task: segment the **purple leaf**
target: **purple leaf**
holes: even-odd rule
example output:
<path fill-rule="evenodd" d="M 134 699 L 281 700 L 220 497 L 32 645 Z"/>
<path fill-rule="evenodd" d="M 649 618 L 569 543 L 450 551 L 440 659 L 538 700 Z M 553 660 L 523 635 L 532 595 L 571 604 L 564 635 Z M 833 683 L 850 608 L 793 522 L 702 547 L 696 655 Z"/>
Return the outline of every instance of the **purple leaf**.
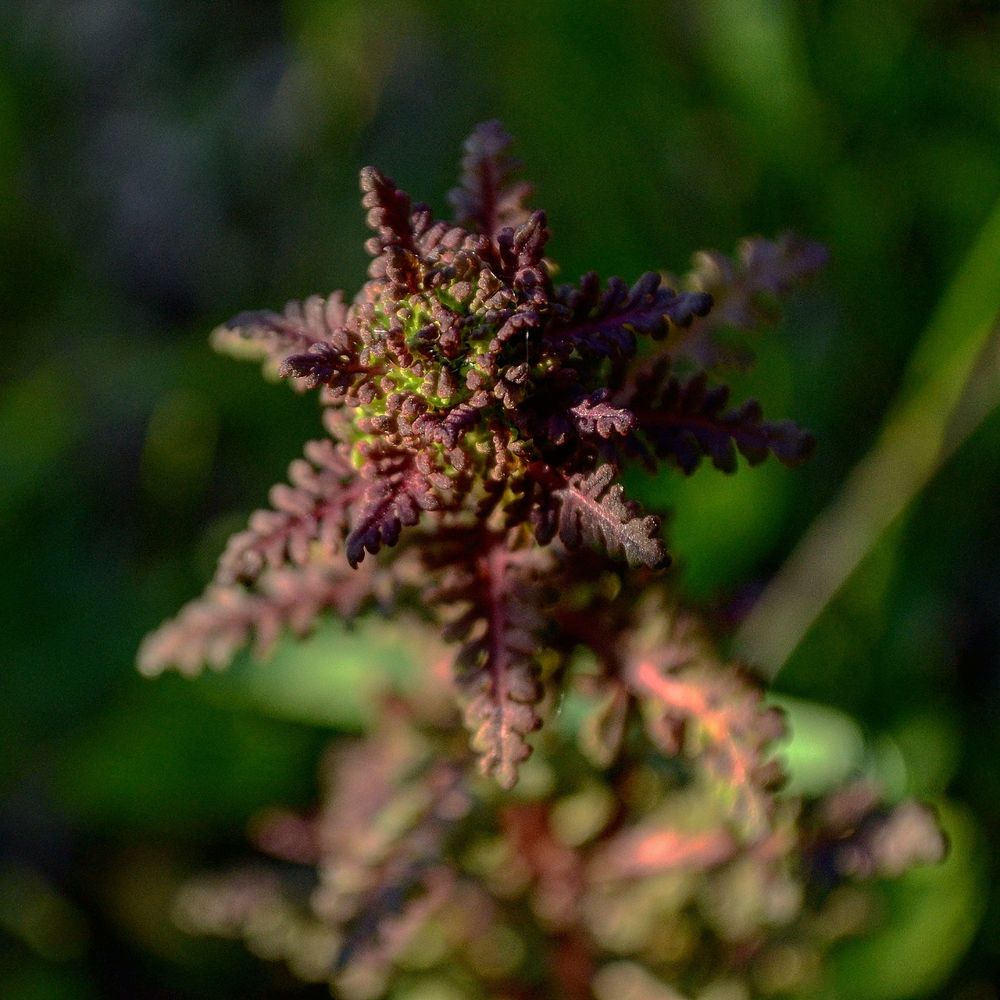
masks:
<path fill-rule="evenodd" d="M 435 509 L 440 506 L 440 501 L 427 478 L 416 466 L 409 455 L 405 454 L 382 456 L 363 467 L 368 483 L 352 514 L 350 530 L 345 541 L 345 550 L 348 562 L 355 568 L 363 560 L 366 551 L 376 555 L 383 546 L 392 546 L 397 542 L 402 527 L 415 525 L 419 521 L 421 511 Z"/>
<path fill-rule="evenodd" d="M 559 536 L 566 545 L 572 548 L 585 544 L 601 547 L 612 557 L 624 557 L 629 565 L 656 568 L 666 565 L 669 559 L 660 536 L 660 521 L 654 516 L 643 516 L 637 504 L 624 498 L 624 488 L 613 481 L 617 472 L 611 464 L 605 464 L 589 475 L 574 475 L 557 494 L 560 500 Z"/>
<path fill-rule="evenodd" d="M 598 276 L 591 271 L 581 279 L 579 286 L 561 288 L 556 297 L 569 311 L 567 318 L 550 328 L 547 334 L 547 344 L 561 352 L 575 350 L 587 356 L 612 357 L 632 354 L 635 349 L 635 333 L 662 335 L 670 325 L 685 326 L 696 316 L 706 315 L 712 304 L 711 296 L 701 293 L 678 293 L 661 285 L 660 275 L 652 272 L 642 275 L 630 289 L 618 278 L 610 279 L 605 290 L 601 291 Z"/>
<path fill-rule="evenodd" d="M 462 170 L 459 186 L 449 193 L 448 200 L 455 210 L 455 218 L 458 225 L 493 238 L 505 227 L 517 228 L 529 217 L 524 202 L 532 192 L 531 184 L 511 180 L 520 165 L 507 154 L 512 139 L 497 120 L 479 124 L 466 140 L 461 164 Z"/>
<path fill-rule="evenodd" d="M 221 353 L 266 362 L 268 370 L 276 372 L 283 361 L 291 355 L 338 343 L 344 336 L 343 330 L 348 320 L 348 311 L 341 292 L 336 292 L 325 299 L 315 294 L 302 302 L 289 301 L 282 314 L 265 310 L 243 312 L 214 330 L 211 336 L 212 346 Z"/>
<path fill-rule="evenodd" d="M 662 389 L 656 389 L 646 406 L 642 398 L 630 400 L 629 405 L 635 413 L 641 431 L 659 458 L 671 457 L 687 475 L 695 471 L 703 456 L 709 456 L 716 468 L 729 473 L 735 471 L 737 450 L 753 465 L 759 464 L 771 453 L 787 466 L 794 466 L 809 458 L 815 447 L 814 437 L 790 421 L 765 422 L 759 403 L 750 399 L 734 409 L 726 410 L 730 390 L 725 386 L 709 386 L 705 375 L 701 372 L 684 383 L 670 375 Z"/>

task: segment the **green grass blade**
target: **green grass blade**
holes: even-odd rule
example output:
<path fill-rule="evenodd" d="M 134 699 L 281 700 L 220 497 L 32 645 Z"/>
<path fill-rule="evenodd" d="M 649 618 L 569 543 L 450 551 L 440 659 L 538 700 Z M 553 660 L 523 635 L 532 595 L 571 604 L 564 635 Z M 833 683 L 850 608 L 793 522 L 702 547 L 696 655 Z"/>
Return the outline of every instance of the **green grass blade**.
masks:
<path fill-rule="evenodd" d="M 996 333 L 1000 307 L 1000 206 L 998 202 L 944 295 L 914 351 L 900 388 L 872 450 L 854 467 L 840 495 L 815 520 L 737 633 L 736 650 L 773 678 L 865 557 L 947 460 L 1000 401 L 1000 365 Z"/>

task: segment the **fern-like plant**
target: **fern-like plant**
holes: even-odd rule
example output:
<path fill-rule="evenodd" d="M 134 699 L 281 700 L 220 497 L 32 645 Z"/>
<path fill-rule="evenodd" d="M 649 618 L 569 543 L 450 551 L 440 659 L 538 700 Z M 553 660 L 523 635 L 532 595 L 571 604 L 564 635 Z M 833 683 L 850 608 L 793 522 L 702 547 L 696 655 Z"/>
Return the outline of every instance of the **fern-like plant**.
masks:
<path fill-rule="evenodd" d="M 337 747 L 324 777 L 325 802 L 315 820 L 278 815 L 259 827 L 262 847 L 317 873 L 308 895 L 284 887 L 278 874 L 255 869 L 187 888 L 179 903 L 180 919 L 193 929 L 243 937 L 267 957 L 286 959 L 304 979 L 329 980 L 348 997 L 400 996 L 432 968 L 462 997 L 675 996 L 737 998 L 798 989 L 775 972 L 777 949 L 799 949 L 801 979 L 819 975 L 821 952 L 847 928 L 827 912 L 846 881 L 897 874 L 913 862 L 939 858 L 943 844 L 933 817 L 918 805 L 884 808 L 866 785 L 808 803 L 778 793 L 783 771 L 772 752 L 784 724 L 747 670 L 721 661 L 702 628 L 671 594 L 660 518 L 628 497 L 618 475 L 629 462 L 691 474 L 705 457 L 725 473 L 772 456 L 791 467 L 810 455 L 813 438 L 788 421 L 767 421 L 755 400 L 733 405 L 718 375 L 733 354 L 716 336 L 721 328 L 749 331 L 770 322 L 782 297 L 825 262 L 821 247 L 790 237 L 745 240 L 734 257 L 700 253 L 690 274 L 676 284 L 651 271 L 630 284 L 587 274 L 576 284 L 556 285 L 544 253 L 549 233 L 545 213 L 526 208 L 532 189 L 516 180 L 506 132 L 490 121 L 467 140 L 452 222 L 438 221 L 374 167 L 360 174 L 369 227 L 370 279 L 349 305 L 340 293 L 236 317 L 212 335 L 217 349 L 256 359 L 300 390 L 318 390 L 325 430 L 226 549 L 207 593 L 146 639 L 138 660 L 144 673 L 225 665 L 251 640 L 262 655 L 284 629 L 303 636 L 325 612 L 350 620 L 374 611 L 412 619 L 427 673 L 421 699 L 386 697 L 383 725 L 359 745 Z M 552 720 L 567 697 L 578 707 L 574 724 Z M 450 697 L 433 665 L 450 660 Z M 532 781 L 517 784 L 536 746 Z M 461 718 L 472 739 L 454 739 Z"/>

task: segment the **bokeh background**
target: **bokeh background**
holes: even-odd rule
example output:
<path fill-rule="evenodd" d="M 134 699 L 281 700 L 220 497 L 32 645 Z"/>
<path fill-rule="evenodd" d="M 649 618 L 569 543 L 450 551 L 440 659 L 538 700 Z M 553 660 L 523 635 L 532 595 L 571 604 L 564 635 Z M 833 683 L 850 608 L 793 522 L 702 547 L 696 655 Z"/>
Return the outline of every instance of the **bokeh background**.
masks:
<path fill-rule="evenodd" d="M 132 665 L 140 636 L 200 590 L 222 545 L 319 426 L 314 402 L 262 381 L 256 368 L 212 356 L 205 334 L 235 312 L 361 283 L 366 266 L 356 170 L 372 161 L 442 212 L 463 136 L 480 119 L 499 116 L 514 135 L 555 234 L 549 250 L 569 278 L 589 268 L 630 278 L 653 266 L 683 272 L 695 248 L 732 249 L 741 235 L 793 229 L 830 247 L 830 269 L 796 299 L 779 330 L 755 343 L 760 365 L 737 386 L 814 430 L 821 444 L 812 464 L 791 474 L 773 462 L 730 479 L 708 470 L 636 484 L 646 497 L 672 506 L 678 581 L 689 598 L 735 622 L 820 517 L 834 526 L 784 599 L 834 567 L 859 563 L 804 637 L 770 636 L 793 650 L 775 685 L 801 700 L 802 754 L 833 768 L 873 768 L 895 794 L 917 793 L 940 806 L 953 840 L 952 859 L 888 892 L 890 931 L 839 956 L 845 998 L 995 1000 L 1000 951 L 1000 530 L 1000 384 L 994 330 L 1000 295 L 1000 5 L 970 0 L 761 0 L 477 2 L 442 0 L 5 0 L 0 11 L 0 751 L 0 997 L 245 998 L 299 994 L 292 981 L 227 944 L 188 940 L 170 923 L 170 899 L 181 878 L 243 853 L 247 818 L 267 803 L 308 804 L 320 748 L 363 706 L 365 683 L 399 654 L 331 631 L 262 669 L 243 663 L 223 678 L 140 680 Z M 854 506 L 844 515 L 836 500 L 850 481 Z M 883 531 L 880 513 L 903 512 Z"/>

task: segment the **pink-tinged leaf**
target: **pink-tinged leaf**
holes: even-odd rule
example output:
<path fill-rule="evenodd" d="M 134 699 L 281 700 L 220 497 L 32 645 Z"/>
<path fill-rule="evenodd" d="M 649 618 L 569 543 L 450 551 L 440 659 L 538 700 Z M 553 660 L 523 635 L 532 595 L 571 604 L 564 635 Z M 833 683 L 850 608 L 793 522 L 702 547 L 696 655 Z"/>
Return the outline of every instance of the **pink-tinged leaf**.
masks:
<path fill-rule="evenodd" d="M 657 517 L 642 514 L 637 504 L 626 499 L 622 485 L 613 482 L 617 470 L 607 463 L 588 475 L 579 474 L 572 477 L 565 486 L 556 492 L 560 502 L 558 529 L 560 538 L 570 549 L 584 544 L 601 547 L 614 558 L 623 557 L 630 566 L 645 566 L 656 568 L 666 565 L 669 559 L 660 535 L 660 523 Z"/>
<path fill-rule="evenodd" d="M 328 439 L 307 443 L 304 459 L 296 460 L 289 468 L 290 485 L 280 484 L 270 490 L 271 510 L 258 510 L 251 516 L 248 529 L 231 536 L 217 567 L 215 584 L 252 583 L 266 568 L 277 569 L 288 564 L 303 565 L 315 558 L 328 560 L 341 550 L 347 527 L 347 511 L 355 496 L 355 477 L 345 448 Z"/>
<path fill-rule="evenodd" d="M 753 236 L 741 242 L 733 258 L 715 251 L 702 251 L 695 255 L 694 268 L 687 277 L 687 283 L 698 290 L 711 294 L 716 304 L 707 323 L 712 326 L 729 326 L 745 330 L 773 324 L 780 316 L 777 303 L 796 287 L 811 278 L 826 266 L 830 255 L 822 245 L 803 239 L 792 233 L 783 233 L 775 241 Z"/>
<path fill-rule="evenodd" d="M 692 833 L 646 823 L 619 833 L 600 849 L 592 861 L 595 879 L 641 879 L 658 873 L 672 871 L 703 872 L 719 866 L 732 858 L 739 849 L 739 842 L 728 830 L 721 828 Z"/>
<path fill-rule="evenodd" d="M 343 331 L 348 318 L 348 310 L 339 291 L 325 299 L 315 294 L 302 302 L 290 301 L 282 313 L 263 310 L 243 312 L 214 330 L 211 336 L 212 346 L 220 352 L 237 357 L 264 362 L 266 371 L 277 375 L 281 365 L 289 356 L 337 344 L 345 335 Z"/>
<path fill-rule="evenodd" d="M 410 197 L 375 167 L 366 167 L 361 171 L 360 182 L 363 195 L 362 204 L 367 210 L 366 223 L 377 234 L 366 242 L 366 250 L 374 258 L 368 272 L 375 281 L 384 282 L 389 296 L 398 300 L 419 289 L 421 284 L 421 253 L 416 240 Z"/>
<path fill-rule="evenodd" d="M 543 609 L 545 598 L 540 580 L 551 556 L 537 549 L 510 551 L 501 535 L 482 534 L 468 540 L 464 560 L 450 564 L 439 584 L 426 594 L 429 603 L 455 606 L 459 609 L 447 624 L 444 638 L 461 643 L 455 665 L 455 679 L 465 699 L 464 723 L 472 731 L 472 747 L 480 757 L 480 769 L 508 789 L 516 784 L 519 765 L 532 753 L 526 737 L 542 724 L 536 708 L 544 693 L 538 678 L 537 657 L 545 624 Z"/>
<path fill-rule="evenodd" d="M 512 139 L 497 120 L 479 124 L 465 141 L 461 165 L 462 169 L 459 186 L 448 194 L 448 200 L 455 210 L 455 218 L 458 225 L 493 238 L 505 227 L 516 228 L 526 221 L 529 213 L 523 204 L 533 191 L 530 184 L 511 180 L 521 165 L 507 154 Z"/>
<path fill-rule="evenodd" d="M 374 167 L 368 166 L 360 172 L 360 185 L 363 193 L 362 206 L 368 210 L 366 218 L 367 226 L 377 234 L 371 245 L 372 256 L 380 254 L 389 246 L 396 246 L 409 251 L 415 250 L 411 217 L 411 200 L 408 194 L 397 187 L 393 180 Z"/>
<path fill-rule="evenodd" d="M 668 754 L 689 753 L 719 786 L 731 804 L 732 817 L 750 839 L 757 839 L 767 834 L 774 802 L 772 789 L 784 778 L 780 766 L 770 755 L 772 743 L 785 733 L 781 711 L 764 705 L 762 689 L 737 668 L 698 658 L 690 662 L 674 656 L 676 649 L 669 647 L 636 652 L 627 668 L 627 680 L 636 695 L 650 703 L 649 733 Z"/>
<path fill-rule="evenodd" d="M 698 320 L 672 344 L 674 356 L 687 358 L 703 369 L 732 368 L 745 370 L 753 364 L 753 354 L 746 346 L 720 340 L 716 335 L 721 328 L 755 333 L 775 325 L 781 319 L 783 303 L 796 287 L 804 283 L 825 266 L 829 254 L 820 244 L 804 240 L 791 233 L 786 233 L 773 240 L 756 237 L 741 241 L 733 258 L 714 251 L 699 252 L 694 258 L 694 268 L 684 279 L 684 286 L 712 295 L 715 305 L 707 316 Z"/>
<path fill-rule="evenodd" d="M 199 598 L 186 605 L 177 616 L 146 637 L 139 650 L 138 667 L 147 676 L 156 675 L 173 666 L 185 675 L 196 675 L 206 665 L 219 669 L 226 667 L 238 651 L 253 640 L 256 656 L 265 658 L 284 629 L 300 637 L 308 634 L 321 614 L 332 608 L 345 620 L 354 617 L 375 592 L 373 573 L 352 574 L 339 559 L 331 564 L 310 563 L 302 567 L 268 570 L 261 574 L 253 590 L 237 585 L 213 585 Z"/>
<path fill-rule="evenodd" d="M 909 799 L 890 807 L 883 804 L 881 790 L 871 781 L 857 781 L 831 793 L 818 803 L 807 818 L 806 825 L 815 827 L 806 846 L 806 853 L 812 865 L 824 879 L 851 879 L 896 878 L 917 865 L 939 863 L 947 854 L 948 845 L 935 812 L 928 806 Z"/>
<path fill-rule="evenodd" d="M 609 392 L 604 389 L 595 392 L 569 409 L 570 418 L 578 433 L 587 436 L 598 436 L 606 439 L 616 435 L 623 437 L 635 430 L 637 423 L 635 415 L 627 409 L 607 403 Z"/>
<path fill-rule="evenodd" d="M 544 211 L 536 211 L 516 230 L 510 227 L 501 230 L 495 240 L 496 255 L 499 273 L 519 290 L 531 293 L 537 290 L 542 292 L 541 302 L 548 300 L 543 290 L 547 277 L 543 265 L 544 248 L 550 236 Z"/>
<path fill-rule="evenodd" d="M 376 555 L 383 546 L 393 546 L 398 540 L 402 527 L 416 525 L 422 511 L 438 509 L 441 502 L 428 477 L 417 466 L 413 457 L 404 452 L 372 459 L 362 470 L 368 484 L 352 512 L 350 530 L 345 541 L 345 549 L 348 562 L 355 568 L 363 560 L 366 551 Z"/>

